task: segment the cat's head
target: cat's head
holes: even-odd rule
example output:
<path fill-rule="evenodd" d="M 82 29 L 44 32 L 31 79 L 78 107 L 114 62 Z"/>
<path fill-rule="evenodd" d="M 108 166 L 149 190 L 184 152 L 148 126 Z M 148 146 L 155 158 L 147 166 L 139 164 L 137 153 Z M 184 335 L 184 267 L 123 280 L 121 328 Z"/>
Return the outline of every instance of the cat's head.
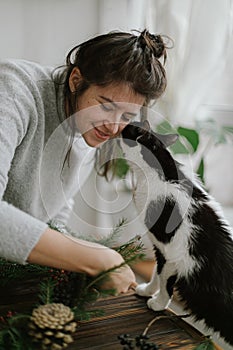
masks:
<path fill-rule="evenodd" d="M 147 147 L 153 147 L 154 151 L 157 148 L 166 148 L 170 146 L 176 142 L 178 135 L 176 134 L 158 134 L 151 130 L 148 120 L 143 122 L 133 122 L 129 124 L 123 129 L 122 134 L 122 140 L 126 145 L 130 147 L 134 147 L 141 144 Z"/>
<path fill-rule="evenodd" d="M 122 134 L 122 138 L 120 139 L 120 143 L 124 156 L 129 163 L 134 167 L 133 164 L 137 164 L 139 168 L 144 167 L 145 161 L 150 167 L 158 169 L 156 170 L 161 173 L 166 171 L 166 168 L 170 168 L 174 161 L 172 156 L 167 148 L 176 142 L 178 135 L 174 134 L 161 135 L 152 131 L 148 122 L 147 121 L 143 122 L 134 122 L 129 124 L 123 129 Z"/>

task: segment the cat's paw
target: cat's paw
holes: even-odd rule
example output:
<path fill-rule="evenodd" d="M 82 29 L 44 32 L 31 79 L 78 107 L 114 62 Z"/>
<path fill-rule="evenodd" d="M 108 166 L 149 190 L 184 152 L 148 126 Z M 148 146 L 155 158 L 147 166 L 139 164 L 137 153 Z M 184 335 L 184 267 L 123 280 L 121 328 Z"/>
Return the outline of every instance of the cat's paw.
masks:
<path fill-rule="evenodd" d="M 147 302 L 147 307 L 155 311 L 161 311 L 167 308 L 170 302 L 171 301 L 164 298 L 164 299 L 159 296 L 150 298 Z"/>
<path fill-rule="evenodd" d="M 148 283 L 141 283 L 143 284 L 139 284 L 136 288 L 136 290 L 135 288 L 136 294 L 137 294 L 141 296 L 152 296 L 154 293 L 155 292 L 151 285 Z"/>

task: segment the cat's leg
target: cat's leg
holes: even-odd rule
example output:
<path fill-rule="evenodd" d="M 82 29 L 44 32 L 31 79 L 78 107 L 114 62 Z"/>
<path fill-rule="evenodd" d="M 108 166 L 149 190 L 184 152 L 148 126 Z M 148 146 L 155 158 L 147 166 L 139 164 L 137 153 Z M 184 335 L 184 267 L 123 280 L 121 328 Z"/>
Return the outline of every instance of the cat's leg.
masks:
<path fill-rule="evenodd" d="M 155 292 L 157 292 L 159 288 L 159 279 L 157 269 L 157 264 L 155 264 L 154 268 L 150 282 L 146 283 L 139 284 L 136 288 L 136 293 L 141 296 L 151 296 L 155 294 Z"/>
<path fill-rule="evenodd" d="M 153 309 L 154 311 L 158 311 L 166 309 L 168 306 L 170 304 L 173 292 L 173 287 L 177 277 L 176 272 L 176 270 L 174 264 L 170 263 L 165 263 L 161 272 L 159 276 L 160 282 L 160 288 L 159 293 L 158 293 L 148 300 L 147 304 L 149 308 Z"/>

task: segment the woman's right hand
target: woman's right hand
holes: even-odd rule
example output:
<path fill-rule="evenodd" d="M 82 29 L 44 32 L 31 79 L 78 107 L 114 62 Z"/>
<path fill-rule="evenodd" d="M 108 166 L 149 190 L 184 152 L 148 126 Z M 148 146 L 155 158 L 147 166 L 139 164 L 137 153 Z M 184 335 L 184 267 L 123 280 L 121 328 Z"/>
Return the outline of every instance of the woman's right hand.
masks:
<path fill-rule="evenodd" d="M 109 274 L 107 281 L 105 282 L 101 285 L 101 289 L 114 289 L 117 295 L 118 294 L 123 293 L 127 293 L 130 289 L 134 290 L 137 285 L 134 274 L 130 267 L 128 265 L 124 265 L 119 269 Z"/>
<path fill-rule="evenodd" d="M 70 239 L 77 243 L 82 245 L 83 249 L 82 251 L 82 255 L 86 253 L 85 258 L 89 257 L 88 260 L 89 269 L 90 269 L 87 273 L 93 276 L 97 276 L 102 272 L 114 268 L 114 271 L 113 271 L 107 275 L 106 280 L 101 286 L 102 289 L 115 289 L 116 294 L 128 292 L 130 288 L 136 287 L 136 283 L 135 276 L 133 272 L 129 266 L 125 264 L 124 260 L 120 254 L 114 250 L 99 244 L 85 241 L 74 238 L 69 236 L 69 240 Z M 87 261 L 83 263 L 87 266 Z M 120 268 L 115 269 L 118 265 Z"/>
<path fill-rule="evenodd" d="M 108 249 L 107 253 L 107 257 L 110 267 L 112 264 L 112 267 L 117 266 L 122 266 L 112 272 L 107 276 L 107 280 L 101 286 L 102 289 L 115 289 L 116 293 L 116 294 L 128 292 L 130 289 L 134 289 L 137 285 L 134 273 L 133 272 L 130 267 L 126 264 L 125 263 L 121 255 L 115 251 L 111 249 Z"/>
<path fill-rule="evenodd" d="M 75 238 L 71 236 L 65 235 L 57 231 L 48 228 L 42 235 L 40 239 L 31 252 L 28 258 L 28 262 L 76 272 L 86 273 L 92 276 L 96 276 L 102 272 L 113 268 L 123 264 L 123 266 L 109 274 L 108 280 L 103 284 L 102 288 L 109 289 L 115 289 L 117 294 L 126 292 L 131 288 L 136 287 L 135 275 L 128 265 L 124 264 L 124 260 L 120 254 L 114 250 L 99 244 L 94 243 Z"/>

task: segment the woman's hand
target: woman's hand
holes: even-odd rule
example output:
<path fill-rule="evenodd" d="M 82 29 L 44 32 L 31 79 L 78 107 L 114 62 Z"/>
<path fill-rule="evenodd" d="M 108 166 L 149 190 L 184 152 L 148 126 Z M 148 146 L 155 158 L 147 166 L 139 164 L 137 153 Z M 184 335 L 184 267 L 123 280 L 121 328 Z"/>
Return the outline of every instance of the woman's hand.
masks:
<path fill-rule="evenodd" d="M 123 293 L 127 293 L 130 289 L 134 290 L 137 285 L 134 274 L 130 267 L 128 265 L 124 265 L 124 266 L 109 274 L 107 281 L 105 282 L 101 285 L 101 289 L 115 289 L 116 293 L 116 294 Z"/>
<path fill-rule="evenodd" d="M 40 239 L 28 257 L 28 262 L 37 264 L 49 266 L 60 269 L 77 272 L 86 273 L 92 276 L 96 276 L 102 272 L 124 264 L 124 261 L 121 255 L 114 250 L 98 244 L 86 241 L 69 236 L 48 228 L 42 235 Z M 102 286 L 106 289 L 115 289 L 117 293 L 125 293 L 131 288 L 136 286 L 136 283 L 134 274 L 128 265 L 123 265 L 122 267 L 109 274 L 109 280 Z"/>

